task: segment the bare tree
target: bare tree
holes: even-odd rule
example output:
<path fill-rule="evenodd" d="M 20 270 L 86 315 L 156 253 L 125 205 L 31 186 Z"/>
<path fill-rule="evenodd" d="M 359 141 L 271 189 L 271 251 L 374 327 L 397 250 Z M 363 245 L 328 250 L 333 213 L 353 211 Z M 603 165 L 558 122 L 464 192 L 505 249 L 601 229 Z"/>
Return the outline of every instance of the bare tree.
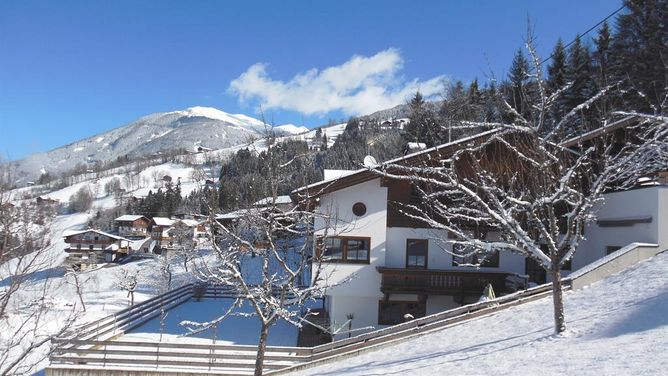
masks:
<path fill-rule="evenodd" d="M 70 197 L 70 208 L 72 212 L 83 212 L 87 211 L 91 208 L 94 197 L 93 193 L 88 186 L 84 186 L 79 189 L 75 194 Z"/>
<path fill-rule="evenodd" d="M 269 179 L 267 205 L 261 208 L 254 207 L 243 211 L 233 223 L 222 223 L 215 220 L 212 208 L 209 228 L 213 251 L 216 257 L 216 262 L 206 262 L 206 257 L 197 263 L 195 272 L 199 279 L 207 283 L 225 286 L 231 290 L 236 297 L 228 310 L 209 322 L 197 323 L 188 321 L 182 322 L 193 334 L 211 328 L 215 329 L 222 320 L 232 315 L 255 316 L 260 323 L 257 354 L 255 366 L 255 375 L 262 375 L 265 351 L 270 328 L 281 319 L 300 328 L 306 319 L 300 311 L 309 302 L 324 295 L 326 278 L 322 265 L 322 255 L 314 250 L 312 242 L 314 235 L 313 224 L 316 216 L 305 203 L 281 210 L 277 202 L 279 181 L 284 178 L 279 172 L 281 168 L 286 167 L 290 162 L 281 164 L 277 161 L 270 161 L 267 166 Z M 247 303 L 253 310 L 249 314 L 236 309 Z"/>
<path fill-rule="evenodd" d="M 80 301 L 83 312 L 86 312 L 86 307 L 84 299 L 84 288 L 87 283 L 91 278 L 91 276 L 82 276 L 81 271 L 76 268 L 69 266 L 65 274 L 66 282 L 75 288 L 75 291 Z"/>
<path fill-rule="evenodd" d="M 70 327 L 73 321 L 73 313 L 57 307 L 51 297 L 53 292 L 58 286 L 55 277 L 56 261 L 49 252 L 50 229 L 53 215 L 48 215 L 33 205 L 19 205 L 15 203 L 11 186 L 11 172 L 8 165 L 0 164 L 0 363 L 0 375 L 19 375 L 30 374 L 37 371 L 36 367 L 48 356 L 48 344 L 54 338 L 60 335 Z"/>
<path fill-rule="evenodd" d="M 173 240 L 173 246 L 176 247 L 176 255 L 181 261 L 186 272 L 188 272 L 188 264 L 197 258 L 197 254 L 194 249 L 195 247 L 194 238 L 194 229 L 181 221 L 176 221 L 173 226 L 169 231 L 170 235 Z"/>
<path fill-rule="evenodd" d="M 460 143 L 455 147 L 434 148 L 429 157 L 409 165 L 396 163 L 383 165 L 376 170 L 388 178 L 410 180 L 420 199 L 420 204 L 403 203 L 400 210 L 404 215 L 450 235 L 441 240 L 443 249 L 458 257 L 476 255 L 486 257 L 500 251 L 514 252 L 537 261 L 552 277 L 555 332 L 565 332 L 561 274 L 562 266 L 572 258 L 584 236 L 585 227 L 593 220 L 606 192 L 612 189 L 627 188 L 637 183 L 638 177 L 668 169 L 668 129 L 666 117 L 621 113 L 624 119 L 606 124 L 600 129 L 585 136 L 567 139 L 567 131 L 588 107 L 605 96 L 613 87 L 605 88 L 558 120 L 550 121 L 550 108 L 563 91 L 548 95 L 540 71 L 540 61 L 530 48 L 535 64 L 534 80 L 539 94 L 528 116 L 521 114 L 505 101 L 499 99 L 511 123 L 485 123 L 463 122 L 463 127 L 487 131 Z"/>
<path fill-rule="evenodd" d="M 138 285 L 138 270 L 133 268 L 134 269 L 123 268 L 118 271 L 116 275 L 117 279 L 117 284 L 120 289 L 128 292 L 128 298 L 130 298 L 130 305 L 133 306 L 134 304 L 134 294 Z"/>

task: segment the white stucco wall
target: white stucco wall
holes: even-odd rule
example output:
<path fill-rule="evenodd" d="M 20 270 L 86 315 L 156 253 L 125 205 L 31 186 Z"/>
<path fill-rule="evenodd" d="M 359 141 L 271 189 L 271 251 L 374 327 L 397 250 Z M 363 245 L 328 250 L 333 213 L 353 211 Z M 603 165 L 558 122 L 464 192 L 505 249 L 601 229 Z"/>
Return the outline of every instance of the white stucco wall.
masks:
<path fill-rule="evenodd" d="M 328 303 L 327 307 L 330 317 L 332 330 L 334 331 L 334 339 L 336 340 L 348 337 L 347 315 L 351 313 L 355 316 L 352 321 L 352 329 L 363 329 L 352 332 L 352 336 L 376 329 L 383 326 L 378 326 L 378 306 L 381 298 L 375 297 L 365 297 L 349 296 L 333 295 L 328 297 Z"/>
<path fill-rule="evenodd" d="M 327 223 L 322 219 L 316 220 L 316 235 L 339 236 L 370 237 L 370 264 L 325 263 L 323 268 L 326 275 L 326 284 L 337 285 L 352 275 L 352 279 L 346 282 L 328 289 L 328 310 L 333 324 L 342 324 L 347 320 L 346 314 L 354 313 L 353 327 L 377 326 L 378 314 L 378 302 L 382 297 L 380 289 L 381 277 L 375 267 L 385 266 L 387 195 L 387 189 L 380 186 L 380 178 L 333 192 L 321 197 L 317 211 L 334 218 Z M 367 213 L 359 218 L 352 213 L 352 206 L 358 202 L 363 202 L 367 209 Z"/>
<path fill-rule="evenodd" d="M 613 227 L 602 227 L 594 223 L 590 224 L 585 231 L 585 239 L 581 244 L 573 259 L 573 270 L 576 270 L 606 255 L 606 246 L 613 246 L 623 247 L 633 242 L 656 243 L 664 248 L 668 247 L 668 187 L 655 186 L 627 191 L 610 193 L 604 196 L 605 200 L 597 213 L 597 218 L 609 220 L 651 216 L 653 222 L 635 224 L 631 226 Z"/>
<path fill-rule="evenodd" d="M 442 230 L 437 230 L 413 228 L 393 227 L 387 229 L 386 266 L 394 268 L 404 268 L 406 263 L 406 249 L 407 239 L 428 239 L 428 269 L 455 270 L 471 270 L 471 267 L 461 267 L 452 265 L 452 255 L 443 249 L 452 250 L 451 245 L 444 244 L 447 240 L 447 232 Z M 500 252 L 499 267 L 482 267 L 474 270 L 482 271 L 499 272 L 524 273 L 524 257 L 520 255 L 507 252 Z"/>

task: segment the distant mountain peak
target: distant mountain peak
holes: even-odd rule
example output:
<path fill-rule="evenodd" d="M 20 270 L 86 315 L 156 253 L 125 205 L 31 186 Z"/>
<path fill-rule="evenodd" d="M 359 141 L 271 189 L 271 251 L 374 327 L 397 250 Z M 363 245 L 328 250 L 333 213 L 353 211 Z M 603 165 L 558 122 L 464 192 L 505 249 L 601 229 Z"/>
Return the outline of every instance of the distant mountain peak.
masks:
<path fill-rule="evenodd" d="M 194 106 L 195 107 L 190 107 L 184 110 L 180 110 L 167 113 L 168 114 L 175 114 L 187 117 L 202 117 L 225 122 L 240 126 L 252 126 L 256 127 L 265 125 L 262 121 L 253 118 L 242 114 L 230 114 L 212 107 Z"/>

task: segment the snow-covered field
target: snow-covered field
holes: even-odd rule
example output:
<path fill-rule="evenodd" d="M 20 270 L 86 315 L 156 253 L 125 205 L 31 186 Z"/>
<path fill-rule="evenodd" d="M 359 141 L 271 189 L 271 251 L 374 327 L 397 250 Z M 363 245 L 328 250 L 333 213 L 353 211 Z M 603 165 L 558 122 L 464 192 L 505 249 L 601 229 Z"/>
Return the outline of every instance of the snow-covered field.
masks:
<path fill-rule="evenodd" d="M 118 286 L 120 272 L 124 269 L 139 270 L 139 283 L 134 302 L 139 302 L 154 296 L 158 291 L 154 282 L 158 279 L 159 269 L 155 260 L 145 260 L 124 265 L 108 265 L 80 273 L 78 277 L 83 287 L 83 296 L 86 307 L 86 313 L 81 307 L 72 276 L 68 276 L 62 266 L 66 253 L 62 250 L 66 247 L 62 237 L 64 231 L 82 229 L 86 224 L 91 214 L 79 213 L 77 214 L 56 216 L 50 228 L 50 245 L 33 260 L 36 272 L 29 274 L 18 291 L 13 294 L 7 310 L 9 320 L 0 322 L 0 354 L 10 355 L 7 359 L 0 359 L 0 363 L 12 361 L 13 354 L 19 354 L 24 346 L 20 345 L 7 352 L 5 348 L 16 339 L 16 333 L 28 335 L 25 339 L 42 336 L 58 332 L 68 319 L 75 318 L 75 325 L 106 316 L 128 306 L 129 300 L 126 291 L 122 291 Z M 43 369 L 48 363 L 46 356 L 49 350 L 48 341 L 31 353 L 25 363 L 33 367 L 19 368 L 17 374 L 28 374 Z M 17 260 L 10 260 L 0 266 L 0 289 L 9 286 Z M 179 265 L 174 265 L 174 285 L 185 283 L 188 277 Z M 43 314 L 37 321 L 30 315 L 35 313 L 35 303 L 45 307 Z M 24 322 L 32 324 L 23 328 L 19 328 Z M 34 334 L 25 334 L 35 330 Z M 36 327 L 31 325 L 36 322 Z"/>
<path fill-rule="evenodd" d="M 218 344 L 257 345 L 260 331 L 260 321 L 255 317 L 233 316 L 228 317 L 218 325 L 216 333 L 211 329 L 186 338 L 181 337 L 188 332 L 180 323 L 185 320 L 195 322 L 207 322 L 223 315 L 232 303 L 234 299 L 204 299 L 200 301 L 191 300 L 168 311 L 163 323 L 162 330 L 163 335 L 162 340 L 168 342 L 210 343 L 215 338 Z M 298 330 L 295 326 L 284 321 L 279 321 L 269 330 L 268 345 L 273 346 L 296 346 Z M 146 339 L 157 340 L 161 331 L 161 321 L 158 317 L 133 330 L 128 334 L 123 336 L 121 340 L 133 340 Z M 236 311 L 248 313 L 254 311 L 247 303 Z"/>
<path fill-rule="evenodd" d="M 358 356 L 341 359 L 333 363 L 302 371 L 302 375 L 564 375 L 668 375 L 668 267 L 668 253 L 664 253 L 581 290 L 565 293 L 568 332 L 562 336 L 553 335 L 551 297 L 509 309 L 499 313 Z"/>

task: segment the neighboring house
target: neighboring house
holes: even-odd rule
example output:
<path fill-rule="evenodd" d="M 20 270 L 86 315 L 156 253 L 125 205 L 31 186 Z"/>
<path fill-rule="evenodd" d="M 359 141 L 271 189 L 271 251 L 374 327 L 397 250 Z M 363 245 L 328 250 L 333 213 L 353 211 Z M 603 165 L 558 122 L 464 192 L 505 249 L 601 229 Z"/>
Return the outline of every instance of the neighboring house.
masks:
<path fill-rule="evenodd" d="M 498 295 L 523 287 L 527 282 L 544 283 L 546 279 L 543 269 L 531 260 L 512 252 L 497 252 L 477 266 L 465 266 L 477 263 L 476 257 L 455 257 L 441 248 L 449 233 L 442 230 L 431 229 L 401 213 L 397 203 L 415 203 L 419 198 L 408 181 L 388 179 L 367 168 L 345 173 L 325 171 L 325 180 L 293 191 L 292 196 L 297 202 L 308 198 L 319 214 L 315 222 L 316 252 L 324 252 L 327 283 L 336 285 L 327 290 L 325 308 L 334 330 L 345 327 L 352 316 L 352 328 L 365 328 L 400 323 L 411 317 L 419 317 L 477 301 L 487 284 L 491 284 Z M 656 243 L 668 248 L 668 185 L 657 180 L 637 189 L 606 194 L 606 202 L 599 212 L 599 221 L 588 228 L 587 238 L 572 261 L 573 268 L 579 268 L 614 250 L 634 242 Z M 429 159 L 435 153 L 450 153 L 465 143 L 482 142 L 490 133 L 481 134 L 411 154 L 386 163 L 410 164 Z M 481 230 L 480 236 L 494 237 L 494 233 Z M 448 251 L 458 253 L 448 244 Z M 336 340 L 348 334 L 338 334 Z"/>
<path fill-rule="evenodd" d="M 150 236 L 150 229 L 154 221 L 144 216 L 138 215 L 124 215 L 115 219 L 115 223 L 118 230 L 118 234 L 123 237 L 132 237 L 130 238 L 146 237 Z"/>
<path fill-rule="evenodd" d="M 118 255 L 116 251 L 129 245 L 131 241 L 123 237 L 92 229 L 73 232 L 67 232 L 63 234 L 64 240 L 67 245 L 64 252 L 68 253 L 67 263 L 78 268 L 84 268 L 94 266 L 102 263 L 113 262 Z"/>
<path fill-rule="evenodd" d="M 40 196 L 36 198 L 36 204 L 39 205 L 56 205 L 60 202 L 58 200 L 45 196 Z"/>
<path fill-rule="evenodd" d="M 169 237 L 167 230 L 171 228 L 175 221 L 169 218 L 165 217 L 152 217 L 153 225 L 151 228 L 151 238 L 157 242 L 157 247 L 161 250 L 167 247 L 171 239 Z"/>
<path fill-rule="evenodd" d="M 293 206 L 292 200 L 289 195 L 282 195 L 284 196 L 267 197 L 258 201 L 253 204 L 253 207 L 262 208 L 270 208 L 274 207 L 284 212 L 290 210 Z"/>

